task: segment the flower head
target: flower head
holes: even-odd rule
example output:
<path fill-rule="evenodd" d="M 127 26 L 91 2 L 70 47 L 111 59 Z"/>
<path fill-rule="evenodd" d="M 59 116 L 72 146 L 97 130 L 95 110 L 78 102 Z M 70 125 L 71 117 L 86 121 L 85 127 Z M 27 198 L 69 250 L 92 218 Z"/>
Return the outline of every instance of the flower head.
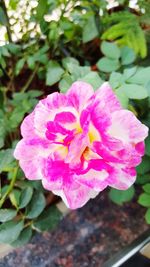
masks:
<path fill-rule="evenodd" d="M 21 133 L 23 138 L 17 145 L 14 154 L 25 174 L 26 178 L 33 180 L 41 179 L 43 187 L 62 197 L 67 206 L 73 209 L 81 207 L 91 198 L 95 197 L 102 190 L 109 186 L 122 190 L 129 188 L 134 183 L 136 176 L 135 168 L 141 161 L 141 157 L 144 153 L 144 140 L 148 133 L 148 128 L 137 119 L 132 112 L 123 109 L 114 93 L 108 83 L 104 83 L 95 93 L 89 84 L 82 82 L 75 82 L 65 95 L 60 93 L 54 93 L 48 96 L 37 104 L 33 112 L 25 118 L 21 126 Z"/>

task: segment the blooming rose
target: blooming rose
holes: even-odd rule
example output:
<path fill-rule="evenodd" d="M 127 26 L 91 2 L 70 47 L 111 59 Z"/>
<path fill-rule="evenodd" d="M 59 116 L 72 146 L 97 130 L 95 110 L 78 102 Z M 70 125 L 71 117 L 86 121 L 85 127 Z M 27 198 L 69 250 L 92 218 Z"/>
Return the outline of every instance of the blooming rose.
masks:
<path fill-rule="evenodd" d="M 122 108 L 114 93 L 108 83 L 104 83 L 95 93 L 89 84 L 79 81 L 74 83 L 65 95 L 60 93 L 54 93 L 48 96 L 37 104 L 33 112 L 25 118 L 21 126 L 21 133 L 23 138 L 17 145 L 14 155 L 19 161 L 21 167 L 25 174 L 26 178 L 33 180 L 42 180 L 43 187 L 60 196 L 69 208 L 74 209 L 81 207 L 91 198 L 94 198 L 97 194 L 108 186 L 123 190 L 127 189 L 134 183 L 136 176 L 136 172 L 135 168 L 141 161 L 141 157 L 144 153 L 144 140 L 148 133 L 148 128 L 141 123 L 131 112 Z"/>

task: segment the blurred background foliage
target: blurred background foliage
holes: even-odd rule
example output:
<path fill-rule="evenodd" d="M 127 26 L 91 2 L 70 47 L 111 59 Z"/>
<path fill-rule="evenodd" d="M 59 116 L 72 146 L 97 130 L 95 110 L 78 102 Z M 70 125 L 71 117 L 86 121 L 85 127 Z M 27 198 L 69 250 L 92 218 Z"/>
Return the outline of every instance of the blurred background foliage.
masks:
<path fill-rule="evenodd" d="M 79 80 L 91 83 L 95 90 L 105 81 L 109 81 L 124 108 L 128 108 L 144 123 L 149 127 L 150 123 L 150 62 L 149 58 L 150 34 L 150 1 L 132 1 L 122 0 L 118 1 L 92 0 L 73 1 L 65 0 L 0 0 L 0 175 L 1 179 L 0 202 L 0 243 L 8 243 L 14 246 L 20 246 L 28 242 L 35 231 L 43 231 L 54 228 L 62 216 L 56 205 L 58 199 L 42 188 L 40 182 L 27 181 L 13 156 L 13 150 L 16 144 L 21 137 L 19 127 L 22 120 L 34 107 L 39 99 L 55 91 L 65 93 L 74 81 Z M 135 197 L 139 204 L 147 208 L 145 216 L 147 223 L 150 223 L 150 136 L 146 141 L 146 153 L 141 164 L 137 169 L 138 175 L 136 184 L 126 191 L 119 191 L 112 188 L 109 192 L 109 197 L 115 203 L 121 205 Z"/>

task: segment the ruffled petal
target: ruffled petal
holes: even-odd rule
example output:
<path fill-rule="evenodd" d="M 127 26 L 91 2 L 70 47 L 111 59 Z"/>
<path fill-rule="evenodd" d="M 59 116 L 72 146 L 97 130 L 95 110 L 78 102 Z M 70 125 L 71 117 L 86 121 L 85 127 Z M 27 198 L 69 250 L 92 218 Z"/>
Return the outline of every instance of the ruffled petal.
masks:
<path fill-rule="evenodd" d="M 90 188 L 91 189 L 95 190 L 95 191 L 99 192 L 103 190 L 107 187 L 108 183 L 107 182 L 107 178 L 109 175 L 106 170 L 100 170 L 102 171 L 91 169 L 89 171 L 84 174 L 80 175 L 76 178 L 78 182 L 79 183 Z"/>
<path fill-rule="evenodd" d="M 76 168 L 81 162 L 81 157 L 84 151 L 89 144 L 89 139 L 87 135 L 83 134 L 77 134 L 71 143 L 70 143 L 68 151 L 68 154 L 65 160 L 65 163 L 69 163 L 70 164 L 70 168 Z"/>
<path fill-rule="evenodd" d="M 78 114 L 76 110 L 70 105 L 68 100 L 66 96 L 62 94 L 56 93 L 54 93 L 50 95 L 45 99 L 40 101 L 39 102 L 35 108 L 34 111 L 34 127 L 36 132 L 39 136 L 44 137 L 47 124 L 48 121 L 54 121 L 56 116 L 61 113 L 64 112 L 71 112 L 72 116 L 76 117 Z"/>
<path fill-rule="evenodd" d="M 117 98 L 117 97 L 110 86 L 108 82 L 105 82 L 95 93 L 95 99 L 100 101 L 100 104 L 101 108 L 110 113 L 115 112 L 113 111 L 121 110 L 122 108 L 118 99 Z"/>
<path fill-rule="evenodd" d="M 108 133 L 113 137 L 120 140 L 124 143 L 131 143 L 135 144 L 140 142 L 144 140 L 147 137 L 148 133 L 148 128 L 144 125 L 137 119 L 133 113 L 127 110 L 122 110 L 112 113 L 112 117 L 111 124 L 109 128 Z"/>
<path fill-rule="evenodd" d="M 66 186 L 68 182 L 70 185 L 69 176 L 69 168 L 68 164 L 65 164 L 64 161 L 60 160 L 53 159 L 49 158 L 48 160 L 45 160 L 44 169 L 43 171 L 44 175 L 42 182 L 45 189 L 50 190 L 61 190 L 64 184 Z"/>
<path fill-rule="evenodd" d="M 19 160 L 19 163 L 21 167 L 25 174 L 26 178 L 27 178 L 30 180 L 38 180 L 43 178 L 42 172 L 43 164 L 43 157 L 39 155 L 39 150 L 40 150 L 39 146 L 31 145 L 30 146 L 29 142 L 22 139 L 17 145 L 15 150 L 14 153 L 14 157 Z"/>
<path fill-rule="evenodd" d="M 69 102 L 78 112 L 80 112 L 85 108 L 88 103 L 89 99 L 92 97 L 94 92 L 92 86 L 90 84 L 83 82 L 80 81 L 73 83 L 70 89 L 68 90 L 67 95 Z"/>
<path fill-rule="evenodd" d="M 31 179 L 29 180 L 43 179 L 44 173 L 45 160 L 49 158 L 49 157 L 61 160 L 65 158 L 67 153 L 67 149 L 65 146 L 57 144 L 50 144 L 46 140 L 34 138 L 32 139 L 27 139 L 29 140 L 23 139 L 17 143 L 14 153 L 14 157 L 19 160 L 19 163 L 25 174 L 26 178 Z"/>
<path fill-rule="evenodd" d="M 78 185 L 78 188 L 75 190 L 71 190 L 67 189 L 61 190 L 53 191 L 53 193 L 60 196 L 68 208 L 73 209 L 81 208 L 83 206 L 90 200 L 88 199 L 95 198 L 98 194 L 99 193 L 93 190 L 89 190 L 89 188 L 85 186 L 81 185 Z"/>
<path fill-rule="evenodd" d="M 135 168 L 126 168 L 122 169 L 120 168 L 119 170 L 119 168 L 115 170 L 114 173 L 112 173 L 107 181 L 108 181 L 108 185 L 119 190 L 126 190 L 135 182 L 136 178 L 136 172 Z"/>
<path fill-rule="evenodd" d="M 35 131 L 33 122 L 34 120 L 34 112 L 32 112 L 32 113 L 27 116 L 26 116 L 21 125 L 21 134 L 23 138 L 30 138 L 35 135 Z"/>

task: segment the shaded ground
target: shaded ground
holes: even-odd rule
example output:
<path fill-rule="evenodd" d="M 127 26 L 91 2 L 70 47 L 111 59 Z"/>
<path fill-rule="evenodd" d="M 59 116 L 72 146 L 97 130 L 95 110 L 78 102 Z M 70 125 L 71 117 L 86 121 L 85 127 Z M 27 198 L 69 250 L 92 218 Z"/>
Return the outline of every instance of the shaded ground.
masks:
<path fill-rule="evenodd" d="M 145 209 L 142 208 L 134 202 L 124 205 L 123 207 L 117 206 L 110 202 L 105 192 L 104 192 L 95 199 L 90 201 L 85 207 L 76 211 L 73 211 L 62 220 L 56 230 L 49 233 L 39 234 L 34 237 L 31 243 L 21 248 L 15 250 L 3 259 L 0 260 L 0 267 L 87 267 L 102 267 L 104 262 L 112 256 L 116 252 L 117 252 L 130 243 L 148 228 L 144 221 L 144 215 Z"/>

